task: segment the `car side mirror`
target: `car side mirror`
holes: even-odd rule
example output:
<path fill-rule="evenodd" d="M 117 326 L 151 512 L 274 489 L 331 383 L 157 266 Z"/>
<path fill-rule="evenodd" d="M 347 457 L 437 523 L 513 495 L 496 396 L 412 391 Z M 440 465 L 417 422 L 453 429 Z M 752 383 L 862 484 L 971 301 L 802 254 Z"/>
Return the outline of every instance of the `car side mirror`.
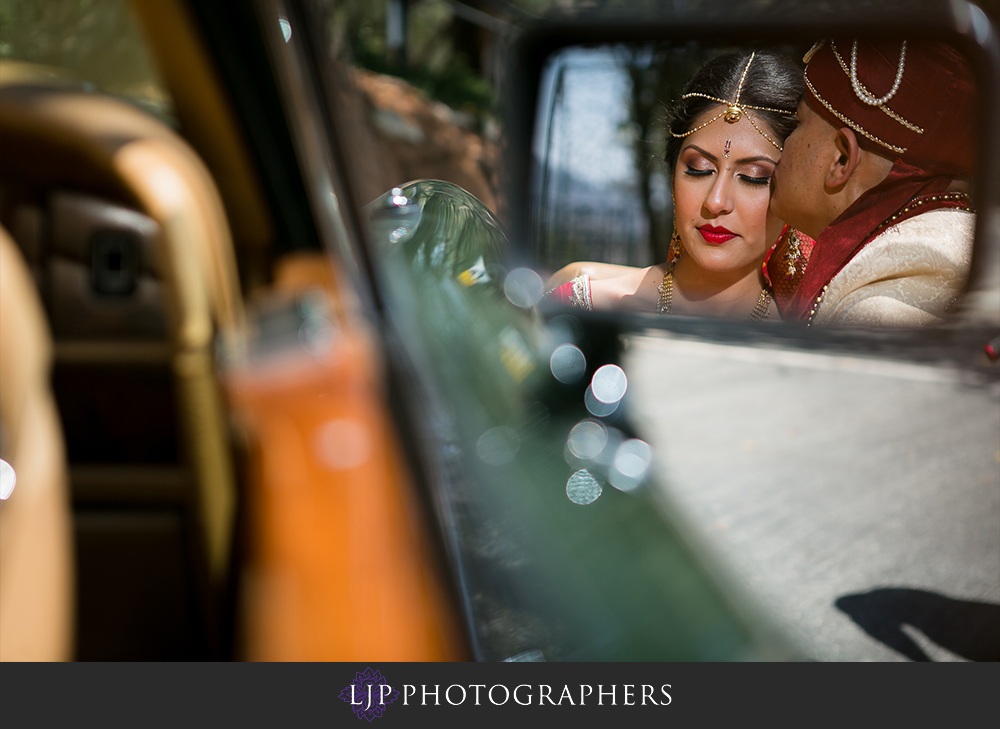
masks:
<path fill-rule="evenodd" d="M 518 39 L 504 90 L 505 130 L 509 152 L 506 185 L 513 251 L 518 261 L 536 268 L 544 278 L 575 262 L 645 267 L 670 260 L 673 209 L 671 164 L 664 160 L 670 107 L 678 102 L 690 77 L 708 60 L 731 49 L 769 49 L 798 61 L 818 39 L 835 36 L 873 40 L 886 37 L 941 41 L 960 51 L 972 69 L 978 91 L 978 119 L 998 118 L 998 99 L 984 91 L 1000 84 L 1000 49 L 995 28 L 980 8 L 967 2 L 927 2 L 914 6 L 881 5 L 877 8 L 814 7 L 747 9 L 740 5 L 724 12 L 695 10 L 613 18 L 583 16 L 540 23 L 527 29 Z M 974 176 L 968 183 L 969 206 L 977 212 L 971 266 L 958 287 L 963 294 L 944 320 L 1000 324 L 1000 171 L 986 162 L 1000 157 L 1000 140 L 987 123 L 979 125 Z M 657 325 L 655 319 L 640 317 L 642 326 Z M 594 277 L 617 272 L 605 265 Z M 621 319 L 639 326 L 632 316 Z"/>

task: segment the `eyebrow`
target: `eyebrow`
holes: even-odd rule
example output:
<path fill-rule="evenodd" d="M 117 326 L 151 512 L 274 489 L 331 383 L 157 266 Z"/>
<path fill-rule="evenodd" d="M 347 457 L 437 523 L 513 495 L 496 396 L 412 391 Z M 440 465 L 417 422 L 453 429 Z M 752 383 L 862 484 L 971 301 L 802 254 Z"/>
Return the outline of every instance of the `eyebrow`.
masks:
<path fill-rule="evenodd" d="M 768 157 L 762 155 L 760 156 L 748 157 L 735 160 L 735 164 L 746 164 L 754 162 L 766 161 L 777 166 L 778 162 Z M 718 157 L 704 149 L 694 144 L 690 144 L 684 149 L 694 149 L 714 162 L 718 162 Z"/>

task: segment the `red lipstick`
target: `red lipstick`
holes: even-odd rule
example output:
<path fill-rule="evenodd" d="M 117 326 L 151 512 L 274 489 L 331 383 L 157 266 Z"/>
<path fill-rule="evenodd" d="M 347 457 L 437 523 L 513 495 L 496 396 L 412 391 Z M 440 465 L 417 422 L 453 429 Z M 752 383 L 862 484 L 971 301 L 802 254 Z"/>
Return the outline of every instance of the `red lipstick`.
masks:
<path fill-rule="evenodd" d="M 697 228 L 705 240 L 711 244 L 718 245 L 738 236 L 724 227 L 718 227 L 710 225 L 705 225 Z"/>

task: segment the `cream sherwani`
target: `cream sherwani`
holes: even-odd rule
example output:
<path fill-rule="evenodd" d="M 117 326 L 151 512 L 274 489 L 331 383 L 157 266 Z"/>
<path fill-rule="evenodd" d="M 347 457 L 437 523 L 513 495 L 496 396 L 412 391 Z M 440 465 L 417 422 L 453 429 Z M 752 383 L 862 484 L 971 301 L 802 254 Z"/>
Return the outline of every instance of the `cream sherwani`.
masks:
<path fill-rule="evenodd" d="M 890 227 L 865 246 L 831 281 L 813 320 L 815 325 L 896 328 L 921 326 L 941 321 L 963 290 L 969 274 L 975 229 L 975 213 L 956 209 L 940 209 L 918 215 Z"/>

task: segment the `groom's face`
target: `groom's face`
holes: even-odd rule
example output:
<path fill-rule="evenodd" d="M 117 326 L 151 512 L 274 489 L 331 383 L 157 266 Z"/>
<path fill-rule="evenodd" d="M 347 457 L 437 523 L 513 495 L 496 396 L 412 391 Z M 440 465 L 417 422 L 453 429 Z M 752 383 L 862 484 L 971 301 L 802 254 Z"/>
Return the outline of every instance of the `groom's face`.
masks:
<path fill-rule="evenodd" d="M 797 111 L 797 127 L 785 141 L 782 154 L 772 179 L 771 211 L 785 222 L 815 238 L 829 224 L 825 186 L 826 167 L 833 150 L 837 129 L 818 114 L 804 100 L 799 103 Z"/>

